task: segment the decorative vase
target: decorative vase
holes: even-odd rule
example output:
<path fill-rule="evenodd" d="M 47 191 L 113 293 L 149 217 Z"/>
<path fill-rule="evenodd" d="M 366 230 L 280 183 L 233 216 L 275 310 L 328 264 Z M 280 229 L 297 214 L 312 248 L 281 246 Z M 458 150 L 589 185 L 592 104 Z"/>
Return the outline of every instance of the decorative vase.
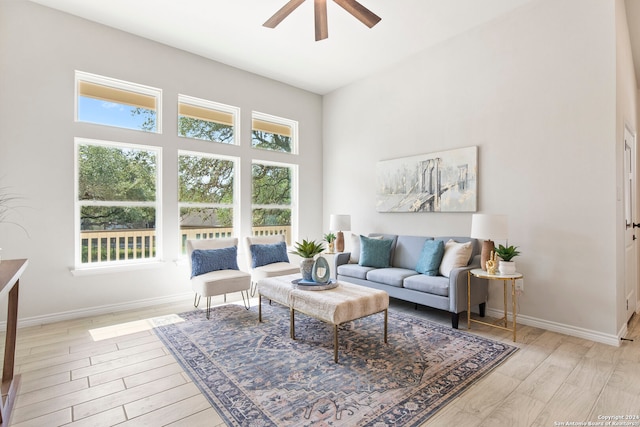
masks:
<path fill-rule="evenodd" d="M 326 284 L 330 282 L 330 268 L 327 260 L 323 257 L 319 257 L 313 264 L 312 273 L 312 278 L 314 282 Z"/>
<path fill-rule="evenodd" d="M 335 248 L 335 244 L 333 240 L 332 242 L 328 242 L 328 253 L 334 253 Z"/>
<path fill-rule="evenodd" d="M 312 258 L 303 258 L 300 263 L 300 271 L 302 275 L 302 279 L 306 281 L 313 281 L 312 274 L 312 272 L 314 264 L 314 259 Z"/>
<path fill-rule="evenodd" d="M 516 263 L 513 261 L 499 261 L 499 265 L 498 267 L 501 274 L 505 274 L 506 275 L 511 274 L 515 274 L 516 272 Z"/>

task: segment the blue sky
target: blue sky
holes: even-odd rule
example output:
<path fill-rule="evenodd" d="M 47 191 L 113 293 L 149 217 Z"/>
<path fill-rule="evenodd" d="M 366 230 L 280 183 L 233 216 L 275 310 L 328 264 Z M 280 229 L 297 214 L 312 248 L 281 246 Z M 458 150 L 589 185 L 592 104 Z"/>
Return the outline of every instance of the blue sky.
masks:
<path fill-rule="evenodd" d="M 131 129 L 141 130 L 145 118 L 141 115 L 132 115 L 131 111 L 135 110 L 135 107 L 127 105 L 110 102 L 87 97 L 80 96 L 78 100 L 78 120 L 80 121 L 103 124 Z"/>

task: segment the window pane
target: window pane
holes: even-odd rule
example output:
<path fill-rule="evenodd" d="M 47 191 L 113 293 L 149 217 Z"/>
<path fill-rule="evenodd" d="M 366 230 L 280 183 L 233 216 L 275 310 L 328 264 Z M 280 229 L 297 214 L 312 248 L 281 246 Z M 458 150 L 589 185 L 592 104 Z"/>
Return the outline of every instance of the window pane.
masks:
<path fill-rule="evenodd" d="M 154 201 L 156 197 L 156 153 L 149 151 L 125 148 L 90 145 L 80 145 L 78 161 L 79 175 L 79 200 L 112 201 Z"/>
<path fill-rule="evenodd" d="M 179 120 L 178 124 L 179 128 L 179 136 L 210 141 L 230 144 L 234 144 L 234 127 L 231 125 L 227 125 L 205 120 L 182 116 L 179 116 Z"/>
<path fill-rule="evenodd" d="M 296 146 L 297 132 L 297 122 L 291 120 L 253 111 L 252 114 L 252 146 L 256 148 L 280 152 L 292 153 L 297 152 Z"/>
<path fill-rule="evenodd" d="M 82 206 L 80 216 L 81 236 L 81 262 L 84 263 L 152 258 L 156 256 L 156 235 L 155 231 L 156 215 L 156 208 L 144 207 Z"/>
<path fill-rule="evenodd" d="M 191 239 L 203 239 L 233 237 L 233 208 L 212 208 L 184 207 L 180 209 L 180 228 L 181 232 L 182 254 L 186 253 L 186 240 Z"/>
<path fill-rule="evenodd" d="M 229 144 L 238 144 L 237 137 L 235 130 L 239 114 L 239 108 L 206 100 L 191 97 L 184 95 L 179 95 L 178 112 L 178 134 L 179 136 Z"/>
<path fill-rule="evenodd" d="M 252 202 L 255 205 L 265 205 L 269 204 L 282 205 L 291 205 L 291 199 L 292 184 L 291 169 L 288 167 L 258 164 L 252 164 L 253 187 Z"/>
<path fill-rule="evenodd" d="M 252 146 L 256 148 L 265 149 L 275 151 L 291 153 L 292 151 L 292 146 L 291 137 L 278 134 L 254 130 L 252 133 Z"/>
<path fill-rule="evenodd" d="M 234 162 L 230 160 L 226 160 L 192 155 L 179 155 L 179 202 L 204 203 L 233 204 L 234 176 Z"/>
<path fill-rule="evenodd" d="M 253 219 L 254 234 L 262 228 L 267 228 L 275 226 L 291 227 L 291 209 L 254 209 L 252 213 Z M 274 233 L 278 235 L 282 233 Z"/>
<path fill-rule="evenodd" d="M 107 125 L 130 129 L 156 132 L 156 113 L 155 111 L 123 104 L 80 96 L 78 100 L 78 121 Z"/>

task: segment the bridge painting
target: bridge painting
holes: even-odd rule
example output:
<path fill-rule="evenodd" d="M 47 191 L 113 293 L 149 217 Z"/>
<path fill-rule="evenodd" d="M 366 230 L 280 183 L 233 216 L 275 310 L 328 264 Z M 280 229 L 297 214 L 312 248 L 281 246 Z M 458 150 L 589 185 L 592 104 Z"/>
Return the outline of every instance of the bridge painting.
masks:
<path fill-rule="evenodd" d="M 477 208 L 477 146 L 382 161 L 377 163 L 377 178 L 376 207 L 378 212 L 475 212 Z"/>

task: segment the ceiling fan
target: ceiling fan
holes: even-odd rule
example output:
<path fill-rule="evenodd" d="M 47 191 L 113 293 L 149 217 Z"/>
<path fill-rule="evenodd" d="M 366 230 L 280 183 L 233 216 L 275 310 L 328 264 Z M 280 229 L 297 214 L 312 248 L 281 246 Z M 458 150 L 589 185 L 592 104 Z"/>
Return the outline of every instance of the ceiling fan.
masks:
<path fill-rule="evenodd" d="M 379 22 L 381 18 L 355 0 L 332 0 L 364 24 L 371 28 Z M 328 38 L 327 13 L 327 9 L 326 0 L 314 0 L 315 32 L 315 40 L 317 41 Z M 262 25 L 265 27 L 274 28 L 300 5 L 306 0 L 290 0 L 270 18 Z"/>

